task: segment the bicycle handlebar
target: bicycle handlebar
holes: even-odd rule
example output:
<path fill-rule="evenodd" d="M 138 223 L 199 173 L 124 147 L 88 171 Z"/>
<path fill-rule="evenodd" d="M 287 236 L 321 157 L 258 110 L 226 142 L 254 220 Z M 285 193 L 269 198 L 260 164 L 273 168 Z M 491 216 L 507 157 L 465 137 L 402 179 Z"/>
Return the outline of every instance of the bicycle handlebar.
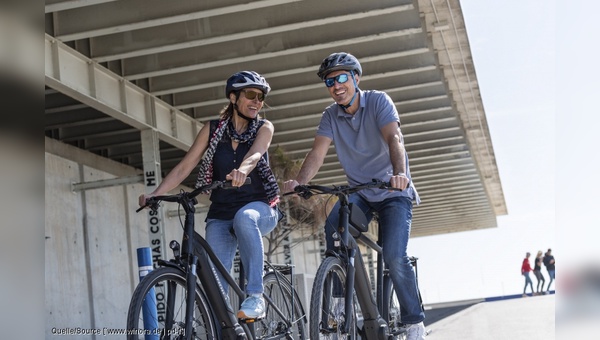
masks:
<path fill-rule="evenodd" d="M 160 202 L 163 201 L 180 203 L 187 199 L 192 199 L 199 195 L 200 193 L 218 188 L 229 189 L 234 189 L 238 188 L 231 185 L 231 180 L 225 181 L 215 181 L 211 183 L 197 188 L 190 192 L 186 192 L 184 191 L 177 194 L 169 195 L 164 195 L 154 196 L 147 199 L 145 205 L 137 209 L 135 213 L 139 212 L 145 208 L 148 207 L 153 210 L 157 210 Z M 243 185 L 251 184 L 251 178 L 247 177 Z"/>
<path fill-rule="evenodd" d="M 314 195 L 326 194 L 339 196 L 341 195 L 345 196 L 359 191 L 364 189 L 375 188 L 397 191 L 401 191 L 403 189 L 393 188 L 389 182 L 374 179 L 370 182 L 363 183 L 352 186 L 350 185 L 334 186 L 330 187 L 318 185 L 299 185 L 294 188 L 294 191 L 283 194 L 285 196 L 295 194 L 303 198 L 307 199 Z"/>

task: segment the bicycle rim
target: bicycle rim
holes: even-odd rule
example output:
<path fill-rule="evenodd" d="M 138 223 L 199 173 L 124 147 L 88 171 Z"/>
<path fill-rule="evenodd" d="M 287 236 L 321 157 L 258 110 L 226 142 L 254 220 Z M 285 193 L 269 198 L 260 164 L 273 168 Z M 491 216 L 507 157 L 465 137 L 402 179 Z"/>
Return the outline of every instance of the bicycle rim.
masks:
<path fill-rule="evenodd" d="M 306 317 L 304 314 L 301 302 L 297 294 L 292 289 L 291 283 L 283 276 L 276 272 L 270 272 L 263 278 L 264 292 L 267 297 L 279 310 L 283 316 L 279 314 L 269 302 L 266 303 L 266 317 L 255 323 L 255 333 L 257 339 L 272 339 L 285 338 L 286 334 L 290 335 L 295 339 L 306 339 Z"/>
<path fill-rule="evenodd" d="M 188 339 L 184 335 L 186 320 L 186 284 L 185 273 L 179 269 L 167 267 L 163 267 L 149 273 L 140 283 L 133 294 L 128 313 L 127 322 L 128 340 L 139 339 L 159 339 L 148 335 L 159 335 L 161 339 Z M 193 333 L 190 339 L 212 340 L 217 339 L 217 332 L 210 307 L 203 292 L 197 286 L 195 294 L 195 304 L 193 321 Z"/>
<path fill-rule="evenodd" d="M 310 339 L 357 339 L 357 315 L 356 308 L 357 304 L 356 299 L 354 299 L 352 315 L 346 316 L 344 310 L 346 272 L 342 263 L 337 257 L 328 257 L 320 265 L 316 275 L 312 290 L 311 299 L 310 319 L 309 324 Z M 344 334 L 342 330 L 346 323 L 349 323 L 349 332 Z"/>

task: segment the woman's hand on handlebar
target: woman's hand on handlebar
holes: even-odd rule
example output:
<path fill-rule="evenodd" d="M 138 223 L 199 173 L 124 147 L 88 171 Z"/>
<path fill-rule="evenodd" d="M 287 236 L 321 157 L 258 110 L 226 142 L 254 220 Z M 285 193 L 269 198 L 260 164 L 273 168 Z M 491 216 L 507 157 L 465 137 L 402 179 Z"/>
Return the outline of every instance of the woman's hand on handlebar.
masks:
<path fill-rule="evenodd" d="M 145 207 L 146 205 L 146 200 L 154 196 L 146 194 L 142 194 L 139 196 L 138 203 L 140 207 Z"/>
<path fill-rule="evenodd" d="M 236 187 L 240 187 L 245 184 L 246 179 L 247 175 L 241 171 L 237 169 L 233 169 L 230 173 L 226 175 L 226 180 L 231 181 L 231 186 Z"/>

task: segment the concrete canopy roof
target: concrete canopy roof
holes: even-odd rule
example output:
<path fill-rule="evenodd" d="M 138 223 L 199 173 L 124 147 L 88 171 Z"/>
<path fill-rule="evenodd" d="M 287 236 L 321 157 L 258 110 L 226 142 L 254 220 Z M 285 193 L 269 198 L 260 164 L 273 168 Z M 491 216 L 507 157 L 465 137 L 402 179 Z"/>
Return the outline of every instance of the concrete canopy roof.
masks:
<path fill-rule="evenodd" d="M 281 147 L 293 158 L 303 158 L 311 146 L 322 111 L 332 101 L 316 74 L 321 59 L 333 52 L 348 51 L 360 60 L 364 71 L 360 88 L 382 90 L 390 95 L 398 108 L 414 181 L 424 202 L 414 210 L 413 237 L 465 230 L 496 227 L 496 216 L 506 214 L 506 206 L 459 1 L 455 0 L 384 0 L 374 1 L 352 0 L 221 0 L 217 1 L 111 0 L 46 0 L 46 136 L 141 169 L 143 161 L 139 130 L 151 128 L 159 131 L 161 168 L 167 174 L 182 157 L 202 123 L 215 118 L 225 104 L 224 87 L 226 78 L 237 70 L 252 69 L 265 76 L 273 89 L 267 100 L 269 107 L 263 114 L 276 125 L 272 148 Z M 345 183 L 345 177 L 332 146 L 323 166 L 312 182 L 325 185 Z M 150 102 L 154 116 L 135 115 L 135 111 Z M 193 184 L 194 173 L 185 183 Z"/>

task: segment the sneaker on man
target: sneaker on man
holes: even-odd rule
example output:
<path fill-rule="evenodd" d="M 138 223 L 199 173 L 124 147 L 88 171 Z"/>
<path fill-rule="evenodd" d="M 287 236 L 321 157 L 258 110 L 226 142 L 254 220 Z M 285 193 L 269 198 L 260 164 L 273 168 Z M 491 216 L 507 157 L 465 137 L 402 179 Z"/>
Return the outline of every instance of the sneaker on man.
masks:
<path fill-rule="evenodd" d="M 425 328 L 423 322 L 419 322 L 421 323 L 414 324 L 410 324 L 406 325 L 406 340 L 424 340 L 426 335 Z"/>
<path fill-rule="evenodd" d="M 244 300 L 239 311 L 238 310 L 237 317 L 239 319 L 259 319 L 265 317 L 265 303 L 262 297 L 258 295 L 251 295 Z"/>

